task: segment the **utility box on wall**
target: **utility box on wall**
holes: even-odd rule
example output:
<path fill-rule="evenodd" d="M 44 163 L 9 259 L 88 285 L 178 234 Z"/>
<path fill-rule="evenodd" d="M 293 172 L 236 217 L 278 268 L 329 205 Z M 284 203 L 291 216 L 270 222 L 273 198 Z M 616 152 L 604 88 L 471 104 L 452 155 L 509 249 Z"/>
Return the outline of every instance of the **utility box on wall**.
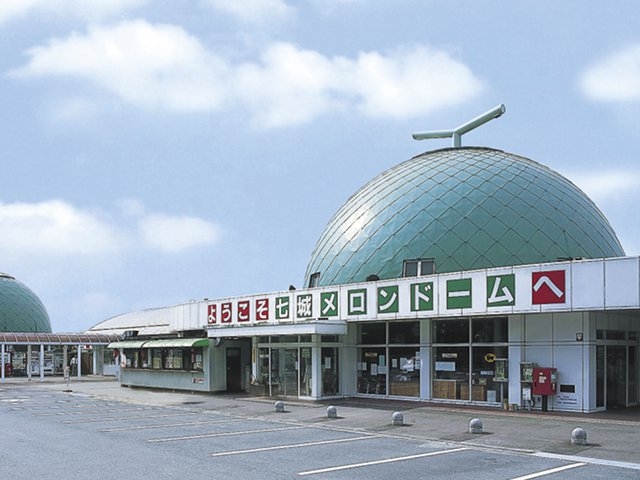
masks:
<path fill-rule="evenodd" d="M 550 395 L 556 395 L 557 391 L 557 368 L 534 367 L 533 370 L 532 389 L 532 393 L 536 395 L 541 395 L 545 396 Z"/>

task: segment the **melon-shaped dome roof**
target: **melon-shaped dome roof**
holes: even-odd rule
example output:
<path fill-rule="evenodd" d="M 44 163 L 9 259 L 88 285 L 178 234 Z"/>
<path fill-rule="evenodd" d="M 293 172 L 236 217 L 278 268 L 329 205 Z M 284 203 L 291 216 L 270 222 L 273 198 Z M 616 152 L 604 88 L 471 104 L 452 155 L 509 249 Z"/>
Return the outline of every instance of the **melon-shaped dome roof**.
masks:
<path fill-rule="evenodd" d="M 0 273 L 0 332 L 20 332 L 51 333 L 51 328 L 49 316 L 43 304 L 33 291 L 10 275 Z"/>
<path fill-rule="evenodd" d="M 571 182 L 556 172 L 530 159 L 490 148 L 466 147 L 442 149 L 421 154 L 382 173 L 356 192 L 331 219 L 314 248 L 305 276 L 305 285 L 315 284 L 320 286 L 360 282 L 375 274 L 380 280 L 403 277 L 403 265 L 405 260 L 432 259 L 437 273 L 554 261 L 569 258 L 599 258 L 624 256 L 624 251 L 608 221 L 592 201 Z"/>

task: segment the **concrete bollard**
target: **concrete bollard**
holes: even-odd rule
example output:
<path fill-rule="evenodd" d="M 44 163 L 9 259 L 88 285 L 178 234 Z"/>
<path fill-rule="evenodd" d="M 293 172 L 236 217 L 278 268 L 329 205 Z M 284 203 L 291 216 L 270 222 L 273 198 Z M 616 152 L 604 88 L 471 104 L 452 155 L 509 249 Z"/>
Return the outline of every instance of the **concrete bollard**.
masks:
<path fill-rule="evenodd" d="M 587 435 L 586 431 L 582 428 L 580 427 L 576 427 L 578 428 L 573 429 L 571 433 L 571 444 L 576 445 L 587 445 Z"/>
<path fill-rule="evenodd" d="M 326 408 L 327 417 L 330 418 L 337 418 L 337 408 L 334 406 L 330 406 Z"/>
<path fill-rule="evenodd" d="M 469 421 L 469 433 L 475 434 L 479 434 L 483 433 L 483 423 L 480 419 L 476 418 L 473 419 Z"/>
<path fill-rule="evenodd" d="M 275 407 L 275 411 L 281 413 L 285 411 L 285 406 L 284 402 L 279 400 L 280 401 L 276 401 L 274 405 Z"/>
<path fill-rule="evenodd" d="M 400 412 L 394 412 L 392 415 L 392 425 L 395 426 L 402 426 L 404 423 L 403 414 Z"/>

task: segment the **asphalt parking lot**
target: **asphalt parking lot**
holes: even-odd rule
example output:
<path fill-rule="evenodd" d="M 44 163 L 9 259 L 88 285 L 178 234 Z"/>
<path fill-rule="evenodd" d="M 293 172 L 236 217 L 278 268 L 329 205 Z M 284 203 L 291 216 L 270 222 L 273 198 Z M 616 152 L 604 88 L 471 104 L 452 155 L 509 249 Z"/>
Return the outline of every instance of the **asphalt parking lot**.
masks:
<path fill-rule="evenodd" d="M 285 402 L 285 413 L 275 412 L 273 399 L 163 392 L 121 387 L 117 383 L 84 381 L 73 384 L 16 382 L 0 383 L 0 415 L 2 419 L 4 448 L 0 450 L 0 470 L 5 478 L 24 478 L 46 475 L 51 478 L 84 478 L 97 475 L 101 478 L 209 478 L 278 479 L 282 478 L 345 479 L 431 478 L 523 480 L 537 478 L 559 479 L 600 478 L 633 479 L 640 478 L 640 454 L 636 445 L 640 432 L 640 420 L 634 416 L 567 416 L 436 407 L 412 402 L 373 401 L 356 399 L 333 402 L 339 418 L 327 418 L 327 403 Z M 570 430 L 579 424 L 588 432 L 588 446 L 571 445 Z M 481 418 L 485 426 L 483 434 L 468 434 L 469 419 Z M 405 419 L 402 426 L 391 425 L 391 414 L 399 410 Z"/>

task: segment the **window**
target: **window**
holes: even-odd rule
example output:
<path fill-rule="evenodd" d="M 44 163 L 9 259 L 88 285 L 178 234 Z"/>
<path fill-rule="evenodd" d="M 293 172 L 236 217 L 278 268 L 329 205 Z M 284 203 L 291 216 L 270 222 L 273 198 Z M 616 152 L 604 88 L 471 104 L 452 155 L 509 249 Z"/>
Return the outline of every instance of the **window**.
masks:
<path fill-rule="evenodd" d="M 379 322 L 381 323 L 367 323 L 358 325 L 358 333 L 359 343 L 369 345 L 382 344 L 386 344 L 386 323 Z"/>
<path fill-rule="evenodd" d="M 320 272 L 316 272 L 310 275 L 308 287 L 311 288 L 317 287 L 319 284 Z"/>
<path fill-rule="evenodd" d="M 324 343 L 338 343 L 339 341 L 339 336 L 337 335 L 322 335 L 321 338 L 321 342 Z"/>
<path fill-rule="evenodd" d="M 416 344 L 420 343 L 420 326 L 419 322 L 389 322 L 389 344 Z"/>
<path fill-rule="evenodd" d="M 508 390 L 505 386 L 506 364 L 508 357 L 508 317 L 491 318 L 432 320 L 432 336 L 434 341 L 432 364 L 433 371 L 432 396 L 438 398 L 476 402 L 501 403 L 508 395 Z"/>
<path fill-rule="evenodd" d="M 164 359 L 164 369 L 182 369 L 182 349 L 176 348 L 170 348 L 165 350 Z"/>
<path fill-rule="evenodd" d="M 413 260 L 405 260 L 403 266 L 403 277 L 413 277 L 417 276 L 430 275 L 435 273 L 435 263 L 434 259 L 417 259 Z"/>
<path fill-rule="evenodd" d="M 478 319 L 474 319 L 472 323 L 472 342 L 478 343 L 508 342 L 508 319 L 504 317 L 502 318 Z"/>
<path fill-rule="evenodd" d="M 162 367 L 162 350 L 160 349 L 152 349 L 152 368 L 155 369 L 161 369 Z"/>
<path fill-rule="evenodd" d="M 452 319 L 450 320 L 434 320 L 432 323 L 432 335 L 434 343 L 444 343 L 448 344 L 463 343 L 469 343 L 469 319 Z"/>
<path fill-rule="evenodd" d="M 177 348 L 159 348 L 145 349 L 141 350 L 138 360 L 137 368 L 149 368 L 148 357 L 148 352 L 150 352 L 151 363 L 150 368 L 158 370 L 194 370 L 203 371 L 203 350 L 201 347 L 185 348 L 175 347 Z"/>

